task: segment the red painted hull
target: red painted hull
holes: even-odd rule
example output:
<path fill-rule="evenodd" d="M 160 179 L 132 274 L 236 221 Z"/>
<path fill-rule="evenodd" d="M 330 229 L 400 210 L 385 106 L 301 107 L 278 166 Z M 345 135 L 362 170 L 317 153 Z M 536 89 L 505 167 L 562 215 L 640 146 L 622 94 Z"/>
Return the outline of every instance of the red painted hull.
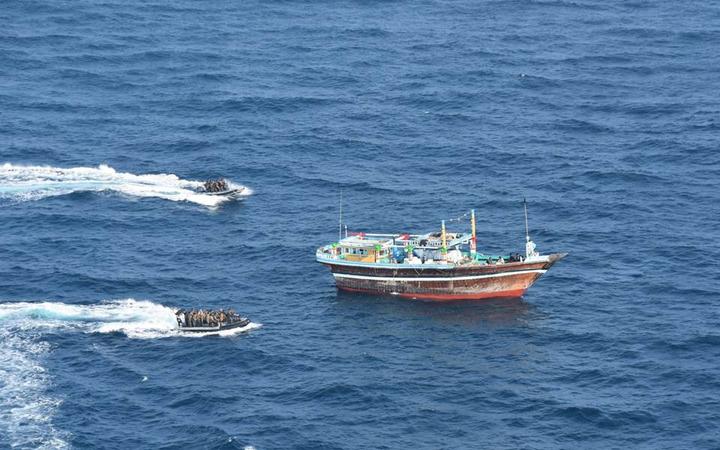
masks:
<path fill-rule="evenodd" d="M 496 298 L 520 298 L 530 286 L 556 262 L 566 255 L 551 255 L 547 261 L 511 263 L 499 265 L 460 266 L 446 269 L 434 267 L 422 268 L 399 265 L 395 266 L 362 266 L 322 262 L 331 269 L 338 289 L 346 291 L 378 295 L 386 295 L 412 299 L 439 301 L 474 300 Z"/>
<path fill-rule="evenodd" d="M 392 294 L 395 296 L 407 299 L 419 300 L 440 301 L 477 300 L 504 298 L 519 298 L 525 293 L 525 289 L 512 290 L 484 293 L 448 294 L 414 293 Z M 337 286 L 339 290 L 374 295 L 386 295 L 385 293 L 378 291 L 364 290 Z"/>

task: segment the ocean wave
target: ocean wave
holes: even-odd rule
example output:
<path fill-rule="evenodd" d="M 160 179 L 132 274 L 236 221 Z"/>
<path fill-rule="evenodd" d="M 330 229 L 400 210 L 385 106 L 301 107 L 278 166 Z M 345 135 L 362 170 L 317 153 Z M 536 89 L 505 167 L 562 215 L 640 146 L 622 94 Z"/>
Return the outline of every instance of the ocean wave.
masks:
<path fill-rule="evenodd" d="M 637 426 L 638 424 L 655 423 L 658 419 L 649 411 L 633 409 L 629 410 L 611 411 L 604 410 L 597 407 L 585 406 L 564 406 L 566 407 L 555 408 L 555 412 L 558 416 L 567 418 L 576 422 L 594 424 L 602 428 L 616 428 L 624 426 Z"/>
<path fill-rule="evenodd" d="M 78 192 L 94 192 L 111 191 L 134 197 L 151 197 L 174 201 L 184 201 L 210 207 L 217 206 L 228 200 L 228 197 L 211 195 L 195 191 L 203 185 L 202 181 L 184 180 L 173 174 L 136 174 L 120 172 L 106 165 L 95 167 L 58 168 L 47 166 L 23 166 L 6 163 L 0 166 L 0 199 L 4 198 L 20 201 L 31 201 L 56 196 L 66 195 Z M 253 193 L 250 189 L 234 183 L 229 183 L 231 188 L 236 189 L 244 188 L 243 197 Z"/>

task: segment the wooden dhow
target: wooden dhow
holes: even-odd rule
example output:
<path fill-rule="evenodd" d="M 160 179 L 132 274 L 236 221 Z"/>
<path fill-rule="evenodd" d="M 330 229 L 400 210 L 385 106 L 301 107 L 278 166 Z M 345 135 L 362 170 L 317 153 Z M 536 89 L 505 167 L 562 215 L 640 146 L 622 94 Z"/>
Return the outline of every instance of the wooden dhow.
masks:
<path fill-rule="evenodd" d="M 525 254 L 490 255 L 477 252 L 476 223 L 474 210 L 470 212 L 471 233 L 454 233 L 446 231 L 444 220 L 440 232 L 419 235 L 354 233 L 342 235 L 342 223 L 338 242 L 318 248 L 316 252 L 316 260 L 330 269 L 338 289 L 378 295 L 391 295 L 405 298 L 442 301 L 513 297 L 519 297 L 554 264 L 567 255 L 563 253 L 540 255 L 529 235 L 527 224 L 527 207 L 525 207 L 526 236 Z"/>

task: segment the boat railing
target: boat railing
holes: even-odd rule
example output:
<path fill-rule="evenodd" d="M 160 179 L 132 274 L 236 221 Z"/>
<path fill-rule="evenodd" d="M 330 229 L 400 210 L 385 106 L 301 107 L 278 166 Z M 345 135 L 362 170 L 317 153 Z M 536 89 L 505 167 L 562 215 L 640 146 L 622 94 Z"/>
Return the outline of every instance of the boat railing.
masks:
<path fill-rule="evenodd" d="M 415 250 L 440 250 L 441 246 L 437 245 L 423 245 L 425 246 L 411 244 L 408 241 L 403 243 L 390 244 L 385 248 L 392 249 L 398 249 L 405 250 L 409 243 L 413 248 Z M 339 254 L 334 251 L 334 247 L 331 245 L 327 245 L 316 249 L 316 256 L 331 259 L 342 259 Z M 469 242 L 470 238 L 461 238 L 448 242 L 447 247 L 448 250 L 453 250 L 460 246 Z"/>

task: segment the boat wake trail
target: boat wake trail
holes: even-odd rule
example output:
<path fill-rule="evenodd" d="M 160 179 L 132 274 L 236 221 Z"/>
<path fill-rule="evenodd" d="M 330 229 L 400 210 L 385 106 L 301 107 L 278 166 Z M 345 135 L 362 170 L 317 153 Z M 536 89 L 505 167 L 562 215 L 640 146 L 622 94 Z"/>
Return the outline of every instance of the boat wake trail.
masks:
<path fill-rule="evenodd" d="M 38 331 L 56 329 L 78 330 L 88 333 L 123 333 L 131 338 L 154 338 L 176 336 L 203 336 L 211 334 L 227 336 L 258 328 L 259 324 L 251 323 L 244 327 L 217 333 L 183 333 L 178 328 L 174 309 L 151 302 L 127 299 L 92 305 L 76 305 L 54 302 L 30 303 L 32 302 L 0 303 L 0 328 Z"/>
<path fill-rule="evenodd" d="M 0 447 L 61 449 L 68 448 L 67 436 L 53 426 L 52 419 L 61 401 L 45 393 L 50 382 L 49 377 L 41 363 L 49 348 L 48 344 L 39 340 L 39 336 L 32 333 L 17 334 L 11 330 L 0 327 L 0 390 Z"/>
<path fill-rule="evenodd" d="M 233 335 L 259 328 L 261 324 L 251 323 L 244 327 L 217 333 L 184 333 L 178 330 L 174 309 L 151 302 L 128 299 L 92 305 L 75 305 L 56 302 L 20 302 L 0 303 L 0 397 L 0 447 L 61 449 L 69 447 L 67 434 L 53 427 L 52 420 L 62 401 L 47 393 L 51 380 L 42 363 L 51 346 L 42 339 L 44 333 L 60 333 L 76 331 L 84 333 L 122 333 L 131 338 L 148 339 L 176 336 L 202 337 L 212 334 L 223 336 Z"/>
<path fill-rule="evenodd" d="M 172 201 L 186 201 L 210 207 L 218 205 L 228 200 L 227 196 L 212 195 L 196 191 L 203 186 L 203 182 L 181 179 L 173 174 L 152 174 L 138 175 L 120 172 L 106 165 L 95 167 L 58 168 L 45 166 L 20 166 L 7 163 L 0 166 L 0 197 L 22 201 L 36 200 L 48 197 L 70 194 L 76 192 L 89 192 L 112 191 L 131 196 L 160 198 Z M 229 182 L 230 189 L 243 189 L 241 197 L 250 195 L 252 191 L 244 186 Z"/>

